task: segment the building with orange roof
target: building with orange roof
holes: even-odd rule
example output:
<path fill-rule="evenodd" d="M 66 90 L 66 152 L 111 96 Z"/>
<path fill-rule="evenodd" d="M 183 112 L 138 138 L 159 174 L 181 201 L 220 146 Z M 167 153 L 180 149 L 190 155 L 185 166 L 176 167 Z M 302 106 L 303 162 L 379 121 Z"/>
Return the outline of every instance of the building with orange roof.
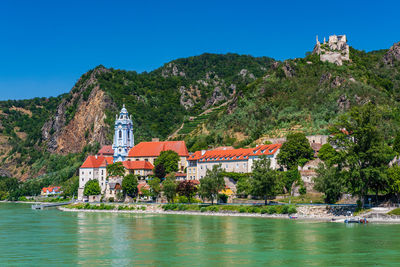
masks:
<path fill-rule="evenodd" d="M 109 157 L 110 156 L 112 157 L 114 155 L 114 151 L 111 145 L 107 146 L 103 146 L 98 152 L 97 155 L 101 156 L 105 156 Z"/>
<path fill-rule="evenodd" d="M 263 155 L 267 157 L 271 160 L 271 167 L 276 168 L 278 167 L 276 158 L 282 145 L 280 144 L 272 144 L 268 145 L 261 145 L 254 148 L 226 149 L 221 150 L 197 151 L 188 157 L 188 161 L 187 176 L 189 180 L 198 180 L 204 177 L 208 169 L 210 169 L 215 165 L 219 165 L 227 172 L 248 173 L 252 171 L 253 162 L 259 159 Z"/>
<path fill-rule="evenodd" d="M 147 161 L 154 165 L 155 159 L 159 156 L 161 152 L 169 150 L 175 151 L 179 155 L 180 159 L 178 163 L 179 172 L 183 172 L 187 166 L 187 158 L 189 155 L 186 145 L 184 141 L 158 141 L 156 142 L 142 142 L 130 149 L 127 159 L 129 161 Z"/>
<path fill-rule="evenodd" d="M 57 195 L 62 193 L 61 188 L 60 186 L 52 186 L 48 187 L 43 187 L 41 191 L 41 195 L 44 196 L 48 196 Z"/>
<path fill-rule="evenodd" d="M 146 179 L 148 176 L 153 174 L 153 171 L 154 167 L 150 162 L 146 161 L 125 161 L 124 160 L 123 164 L 124 168 L 125 166 L 126 174 L 133 174 L 139 176 L 139 179 L 142 180 Z"/>

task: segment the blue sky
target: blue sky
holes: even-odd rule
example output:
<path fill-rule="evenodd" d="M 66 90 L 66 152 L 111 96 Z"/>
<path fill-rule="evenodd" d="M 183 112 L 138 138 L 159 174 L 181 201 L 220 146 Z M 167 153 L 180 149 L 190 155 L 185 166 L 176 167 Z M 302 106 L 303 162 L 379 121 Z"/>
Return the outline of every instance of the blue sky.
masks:
<path fill-rule="evenodd" d="M 205 52 L 216 53 L 224 53 L 231 52 L 256 56 L 269 56 L 280 60 L 304 56 L 305 52 L 312 50 L 315 42 L 315 35 L 327 37 L 331 34 L 347 34 L 351 46 L 368 51 L 390 47 L 395 42 L 400 41 L 400 21 L 398 14 L 400 3 L 396 1 L 256 1 L 221 1 L 189 1 L 151 1 L 101 1 L 60 1 L 17 1 L 2 0 L 0 4 L 0 100 L 31 98 L 37 96 L 55 96 L 69 91 L 82 74 L 100 64 L 119 69 L 142 71 L 150 71 L 173 59 L 201 54 Z"/>

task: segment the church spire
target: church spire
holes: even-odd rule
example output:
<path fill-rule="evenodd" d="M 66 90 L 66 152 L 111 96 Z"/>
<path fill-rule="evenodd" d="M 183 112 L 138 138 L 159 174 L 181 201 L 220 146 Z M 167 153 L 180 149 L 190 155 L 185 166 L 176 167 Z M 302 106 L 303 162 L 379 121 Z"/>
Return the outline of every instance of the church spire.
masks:
<path fill-rule="evenodd" d="M 121 161 L 125 161 L 130 149 L 134 146 L 134 142 L 133 127 L 132 118 L 129 114 L 124 103 L 118 117 L 116 114 L 116 119 L 114 129 L 115 133 L 114 134 L 113 144 L 114 154 L 114 162 Z"/>

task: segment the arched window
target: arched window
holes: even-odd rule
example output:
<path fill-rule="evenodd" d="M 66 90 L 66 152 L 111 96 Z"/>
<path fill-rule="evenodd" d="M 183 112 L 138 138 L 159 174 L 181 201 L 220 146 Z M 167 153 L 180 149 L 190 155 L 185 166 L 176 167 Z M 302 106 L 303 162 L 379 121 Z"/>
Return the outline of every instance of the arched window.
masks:
<path fill-rule="evenodd" d="M 128 140 L 130 137 L 130 131 L 128 129 L 127 136 Z"/>
<path fill-rule="evenodd" d="M 122 138 L 122 132 L 123 131 L 119 130 L 119 138 Z"/>

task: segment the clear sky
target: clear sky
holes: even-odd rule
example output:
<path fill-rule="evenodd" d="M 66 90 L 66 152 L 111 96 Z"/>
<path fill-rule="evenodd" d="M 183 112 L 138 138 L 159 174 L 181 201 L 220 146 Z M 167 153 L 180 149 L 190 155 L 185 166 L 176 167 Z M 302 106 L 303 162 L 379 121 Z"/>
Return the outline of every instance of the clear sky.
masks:
<path fill-rule="evenodd" d="M 192 0 L 175 1 L 171 0 L 158 1 L 148 0 L 135 1 L 69 0 L 34 1 L 2 0 L 0 4 L 0 99 L 21 99 L 39 96 L 55 96 L 69 91 L 82 74 L 100 64 L 119 69 L 142 71 L 150 71 L 173 59 L 201 54 L 205 52 L 216 53 L 224 53 L 231 52 L 256 56 L 268 56 L 280 60 L 304 56 L 305 52 L 311 51 L 315 43 L 315 36 L 319 34 L 320 40 L 332 34 L 347 34 L 350 46 L 367 51 L 390 47 L 395 42 L 400 41 L 400 1 L 280 1 Z"/>

